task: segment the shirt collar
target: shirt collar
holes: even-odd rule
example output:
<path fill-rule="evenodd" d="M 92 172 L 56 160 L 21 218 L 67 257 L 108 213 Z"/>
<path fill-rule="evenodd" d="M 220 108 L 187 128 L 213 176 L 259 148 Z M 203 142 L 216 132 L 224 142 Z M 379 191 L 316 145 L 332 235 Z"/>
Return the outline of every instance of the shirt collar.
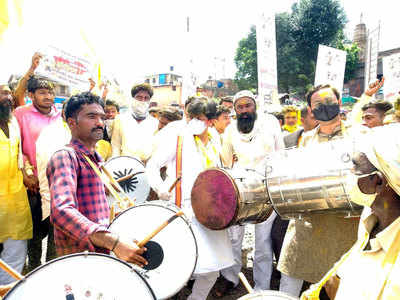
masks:
<path fill-rule="evenodd" d="M 75 150 L 80 152 L 83 154 L 93 158 L 98 162 L 101 162 L 102 160 L 101 156 L 96 152 L 98 151 L 94 151 L 94 154 L 93 154 L 88 150 L 86 146 L 83 145 L 80 141 L 76 139 L 72 139 L 70 144 Z"/>
<path fill-rule="evenodd" d="M 34 112 L 36 112 L 46 116 L 52 117 L 57 115 L 58 113 L 58 111 L 54 105 L 51 108 L 51 110 L 49 114 L 44 114 L 42 113 L 38 110 L 37 109 L 33 104 L 34 103 L 30 104 L 30 109 Z"/>

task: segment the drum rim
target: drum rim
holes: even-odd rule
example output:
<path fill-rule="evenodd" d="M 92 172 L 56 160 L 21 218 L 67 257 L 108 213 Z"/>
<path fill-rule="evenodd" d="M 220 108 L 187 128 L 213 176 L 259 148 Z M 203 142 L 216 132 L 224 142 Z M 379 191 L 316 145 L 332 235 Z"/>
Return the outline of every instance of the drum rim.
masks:
<path fill-rule="evenodd" d="M 215 230 L 223 230 L 228 228 L 234 224 L 234 220 L 235 220 L 237 216 L 239 211 L 239 207 L 238 204 L 240 199 L 240 195 L 238 186 L 237 186 L 235 181 L 233 178 L 226 170 L 232 170 L 230 169 L 220 168 L 212 167 L 214 168 L 209 168 L 201 172 L 199 175 L 211 170 L 215 171 L 219 171 L 228 177 L 228 178 L 233 185 L 235 191 L 236 197 L 236 205 L 235 212 L 232 218 L 229 223 L 225 226 L 217 229 Z M 206 227 L 208 226 L 203 225 Z"/>
<path fill-rule="evenodd" d="M 35 273 L 49 265 L 54 263 L 71 257 L 84 256 L 98 256 L 110 258 L 123 264 L 129 267 L 131 271 L 134 271 L 145 284 L 148 288 L 154 300 L 156 300 L 157 299 L 154 292 L 152 288 L 144 277 L 139 272 L 128 263 L 113 256 L 101 253 L 91 252 L 78 252 L 80 253 L 75 253 L 62 256 L 49 261 L 33 270 L 27 274 L 13 286 L 13 288 L 8 292 L 6 294 L 3 298 L 4 300 L 8 299 L 8 296 L 12 294 L 10 293 L 16 289 L 16 288 L 24 283 L 26 279 L 30 277 Z"/>
<path fill-rule="evenodd" d="M 177 213 L 173 209 L 163 205 L 154 203 L 148 203 L 144 202 L 146 203 L 141 203 L 137 205 L 130 207 L 119 214 L 113 220 L 109 225 L 108 228 L 109 229 L 113 222 L 126 212 L 137 207 L 144 206 L 155 206 L 164 208 L 169 210 L 174 213 Z M 198 260 L 198 244 L 191 225 L 189 221 L 185 218 L 182 216 L 177 217 L 180 218 L 187 224 L 190 231 L 193 237 L 193 239 L 195 243 L 196 254 L 195 255 L 195 263 L 192 271 L 190 276 L 188 280 L 190 280 L 190 278 L 194 273 Z"/>
<path fill-rule="evenodd" d="M 144 163 L 139 159 L 133 156 L 123 155 L 119 156 L 113 157 L 111 159 L 107 160 L 108 161 L 104 163 L 104 166 L 107 166 L 107 164 L 116 159 L 120 158 L 125 157 L 133 159 L 137 161 L 144 167 L 145 167 Z"/>

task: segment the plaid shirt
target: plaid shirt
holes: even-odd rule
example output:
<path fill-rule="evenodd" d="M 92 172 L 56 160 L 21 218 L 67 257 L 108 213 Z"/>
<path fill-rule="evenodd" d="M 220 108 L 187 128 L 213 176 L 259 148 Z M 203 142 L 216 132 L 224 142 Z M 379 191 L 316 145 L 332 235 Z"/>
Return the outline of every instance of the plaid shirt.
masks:
<path fill-rule="evenodd" d="M 87 155 L 95 164 L 101 163 L 101 158 L 97 152 L 91 154 L 86 147 L 82 145 L 79 141 L 73 139 L 66 149 L 58 151 L 51 158 L 47 167 L 47 176 L 49 183 L 51 198 L 51 220 L 54 225 L 54 235 L 55 243 L 58 255 L 65 255 L 84 251 L 108 253 L 108 250 L 96 247 L 90 242 L 89 237 L 92 233 L 100 231 L 108 231 L 109 217 L 110 214 L 109 207 L 106 197 L 103 183 L 85 159 L 83 155 Z"/>

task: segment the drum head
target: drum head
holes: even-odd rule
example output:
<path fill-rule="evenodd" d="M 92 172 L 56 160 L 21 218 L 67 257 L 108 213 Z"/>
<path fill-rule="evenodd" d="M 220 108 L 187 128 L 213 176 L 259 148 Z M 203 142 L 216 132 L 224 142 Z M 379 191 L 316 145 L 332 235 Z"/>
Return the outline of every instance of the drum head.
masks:
<path fill-rule="evenodd" d="M 195 182 L 191 192 L 191 201 L 193 210 L 197 219 L 201 224 L 210 229 L 217 230 L 224 229 L 231 225 L 231 222 L 234 218 L 237 212 L 237 207 L 238 191 L 233 179 L 228 173 L 221 169 L 213 169 L 215 168 L 206 170 L 199 174 Z"/>
<path fill-rule="evenodd" d="M 265 291 L 248 294 L 241 297 L 237 300 L 299 300 L 299 298 L 294 297 L 282 292 L 278 291 L 268 290 L 269 291 Z"/>
<path fill-rule="evenodd" d="M 80 253 L 62 257 L 51 261 L 31 272 L 12 289 L 9 292 L 4 299 L 10 300 L 33 299 L 49 300 L 60 299 L 100 299 L 104 300 L 109 299 L 156 299 L 152 290 L 143 277 L 128 264 L 121 261 L 108 255 L 93 253 Z"/>
<path fill-rule="evenodd" d="M 115 157 L 106 162 L 105 167 L 112 175 L 116 180 L 129 175 L 135 174 L 134 176 L 128 179 L 119 182 L 125 193 L 132 199 L 136 198 L 136 204 L 140 204 L 147 200 L 150 192 L 150 186 L 149 186 L 145 172 L 145 168 L 142 162 L 135 158 L 127 156 L 118 156 L 120 157 Z M 108 197 L 110 205 L 114 197 L 110 196 Z"/>
<path fill-rule="evenodd" d="M 196 265 L 197 259 L 197 244 L 192 230 L 186 220 L 182 217 L 178 217 L 151 240 L 161 246 L 162 254 L 161 264 L 153 270 L 146 270 L 140 269 L 142 274 L 146 279 L 155 292 L 157 299 L 166 299 L 176 294 L 186 283 L 190 278 Z M 154 204 L 152 202 L 129 208 L 115 218 L 109 227 L 110 231 L 118 234 L 125 239 L 141 241 L 154 230 L 163 222 L 167 220 L 176 213 L 175 206 L 171 207 L 166 205 Z M 156 260 L 159 260 L 159 253 L 157 249 Z M 149 260 L 153 259 L 149 256 Z"/>

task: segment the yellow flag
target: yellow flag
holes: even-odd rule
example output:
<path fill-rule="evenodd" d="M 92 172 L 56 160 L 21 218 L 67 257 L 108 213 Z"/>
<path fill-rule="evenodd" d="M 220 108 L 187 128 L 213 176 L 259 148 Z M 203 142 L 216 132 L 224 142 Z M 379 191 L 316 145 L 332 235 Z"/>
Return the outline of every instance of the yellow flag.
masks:
<path fill-rule="evenodd" d="M 2 35 L 5 31 L 7 28 L 9 24 L 9 19 L 8 4 L 8 0 L 0 0 L 0 40 L 2 36 Z"/>
<path fill-rule="evenodd" d="M 23 22 L 23 14 L 22 9 L 24 0 L 13 0 L 14 4 L 14 6 L 18 22 L 18 25 L 21 26 Z"/>

